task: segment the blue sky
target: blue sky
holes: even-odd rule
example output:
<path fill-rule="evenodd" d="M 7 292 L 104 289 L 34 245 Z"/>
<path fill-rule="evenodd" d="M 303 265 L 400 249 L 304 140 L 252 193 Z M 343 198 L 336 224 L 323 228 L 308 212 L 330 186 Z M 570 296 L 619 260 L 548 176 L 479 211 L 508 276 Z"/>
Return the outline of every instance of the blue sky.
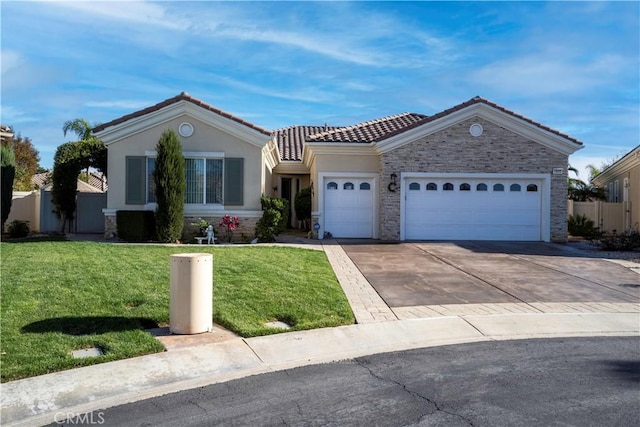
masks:
<path fill-rule="evenodd" d="M 294 124 L 347 125 L 407 111 L 432 115 L 478 95 L 583 141 L 586 147 L 569 158 L 580 170 L 589 162 L 597 165 L 621 156 L 640 143 L 640 7 L 638 2 L 160 2 L 15 2 L 1 1 L 1 123 L 30 138 L 40 153 L 42 167 L 52 167 L 56 146 L 74 138 L 61 132 L 63 122 L 80 116 L 92 123 L 106 122 L 184 92 L 270 130 Z"/>

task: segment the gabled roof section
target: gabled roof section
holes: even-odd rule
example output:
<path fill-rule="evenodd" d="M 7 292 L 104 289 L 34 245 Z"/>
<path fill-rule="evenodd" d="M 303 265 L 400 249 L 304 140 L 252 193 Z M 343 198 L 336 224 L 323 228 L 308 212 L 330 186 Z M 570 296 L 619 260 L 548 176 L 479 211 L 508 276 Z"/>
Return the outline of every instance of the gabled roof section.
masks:
<path fill-rule="evenodd" d="M 640 144 L 626 154 L 621 158 L 610 165 L 599 174 L 593 178 L 592 182 L 597 185 L 603 186 L 610 180 L 618 176 L 627 172 L 633 168 L 640 166 Z"/>
<path fill-rule="evenodd" d="M 562 133 L 557 130 L 553 129 L 533 120 L 516 113 L 479 96 L 477 96 L 465 102 L 448 109 L 429 117 L 429 119 L 425 122 L 429 122 L 464 109 L 475 104 L 484 104 L 509 115 L 533 125 L 541 129 L 555 134 L 563 138 L 573 142 L 579 145 L 583 145 L 582 142 L 566 134 Z"/>
<path fill-rule="evenodd" d="M 173 104 L 175 104 L 181 101 L 185 101 L 190 103 L 246 126 L 266 135 L 270 135 L 271 131 L 265 129 L 253 124 L 204 102 L 197 99 L 184 92 L 183 92 L 176 96 L 165 100 L 159 103 L 100 125 L 92 129 L 93 133 L 98 133 L 108 128 L 125 122 L 160 110 Z"/>
<path fill-rule="evenodd" d="M 361 123 L 351 126 L 338 128 L 311 135 L 306 140 L 306 142 L 318 142 L 359 143 L 372 143 L 405 131 L 422 123 L 424 123 L 428 116 L 415 113 L 402 113 L 397 115 L 385 117 Z"/>
<path fill-rule="evenodd" d="M 300 161 L 302 158 L 302 154 L 304 143 L 309 136 L 328 131 L 338 129 L 338 127 L 323 125 L 325 126 L 291 126 L 274 131 L 274 135 L 276 139 L 278 148 L 280 155 L 280 160 L 285 161 Z"/>
<path fill-rule="evenodd" d="M 568 155 L 582 148 L 584 144 L 576 139 L 498 105 L 483 98 L 477 96 L 465 102 L 428 117 L 398 132 L 384 136 L 376 141 L 376 146 L 379 151 L 384 153 L 420 138 L 440 131 L 452 125 L 474 117 L 481 117 L 485 119 L 543 145 Z"/>

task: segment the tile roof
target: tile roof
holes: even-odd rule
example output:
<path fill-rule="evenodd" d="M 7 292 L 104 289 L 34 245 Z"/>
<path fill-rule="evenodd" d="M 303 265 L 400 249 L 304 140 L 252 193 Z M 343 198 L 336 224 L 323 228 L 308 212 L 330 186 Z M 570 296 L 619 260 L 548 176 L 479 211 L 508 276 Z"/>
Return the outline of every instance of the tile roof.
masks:
<path fill-rule="evenodd" d="M 174 97 L 165 100 L 159 103 L 154 105 L 97 126 L 91 130 L 96 133 L 106 129 L 106 128 L 120 124 L 134 118 L 140 117 L 181 101 L 186 101 L 210 111 L 219 115 L 237 122 L 266 135 L 270 135 L 272 132 L 263 128 L 246 121 L 240 118 L 201 101 L 192 97 L 187 92 L 182 92 L 182 93 Z"/>
<path fill-rule="evenodd" d="M 326 126 L 291 126 L 277 130 L 273 133 L 276 138 L 278 149 L 280 153 L 281 160 L 286 161 L 298 161 L 302 159 L 302 152 L 305 140 L 311 135 L 314 135 L 323 132 L 338 129 L 338 127 Z"/>
<path fill-rule="evenodd" d="M 89 177 L 89 181 L 87 184 L 79 179 L 79 181 L 91 187 L 90 189 L 82 184 L 77 184 L 86 192 L 105 192 L 108 188 L 106 177 L 102 172 L 90 172 Z M 39 189 L 47 187 L 52 183 L 52 172 L 45 172 L 33 175 L 31 181 L 34 187 L 35 188 Z"/>
<path fill-rule="evenodd" d="M 424 123 L 428 116 L 414 113 L 403 113 L 397 115 L 385 117 L 369 121 L 346 127 L 337 128 L 309 136 L 306 140 L 308 142 L 335 142 L 358 143 L 372 143 L 391 136 L 405 131 L 420 124 Z"/>

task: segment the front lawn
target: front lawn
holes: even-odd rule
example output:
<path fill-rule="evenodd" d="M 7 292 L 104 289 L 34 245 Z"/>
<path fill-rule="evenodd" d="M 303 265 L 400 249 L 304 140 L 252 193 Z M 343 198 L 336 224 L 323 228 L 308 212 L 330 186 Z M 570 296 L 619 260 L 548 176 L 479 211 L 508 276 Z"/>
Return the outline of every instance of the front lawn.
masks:
<path fill-rule="evenodd" d="M 298 330 L 341 325 L 353 323 L 354 318 L 347 301 L 323 252 L 285 247 L 253 246 L 187 246 L 129 245 L 86 242 L 0 242 L 1 277 L 0 362 L 2 382 L 105 361 L 109 361 L 162 351 L 164 347 L 144 329 L 169 325 L 170 255 L 175 253 L 202 252 L 213 254 L 214 274 L 213 304 L 214 322 L 246 337 L 281 332 L 264 326 L 265 321 L 284 320 Z M 71 358 L 71 351 L 97 346 L 106 353 L 99 358 L 77 359 Z"/>

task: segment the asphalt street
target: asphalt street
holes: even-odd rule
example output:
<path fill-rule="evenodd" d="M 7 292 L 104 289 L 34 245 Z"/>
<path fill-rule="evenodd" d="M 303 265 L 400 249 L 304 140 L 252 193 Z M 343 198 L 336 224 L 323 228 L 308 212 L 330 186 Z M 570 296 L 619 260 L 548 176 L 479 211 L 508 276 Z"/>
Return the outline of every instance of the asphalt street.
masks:
<path fill-rule="evenodd" d="M 428 348 L 369 356 L 341 362 L 303 367 L 265 374 L 185 391 L 147 400 L 71 417 L 65 423 L 62 413 L 53 425 L 158 426 L 200 426 L 223 425 L 252 426 L 359 426 L 364 425 L 387 426 L 555 426 L 640 426 L 640 340 L 636 337 L 599 337 L 595 338 L 566 338 L 485 342 Z"/>

